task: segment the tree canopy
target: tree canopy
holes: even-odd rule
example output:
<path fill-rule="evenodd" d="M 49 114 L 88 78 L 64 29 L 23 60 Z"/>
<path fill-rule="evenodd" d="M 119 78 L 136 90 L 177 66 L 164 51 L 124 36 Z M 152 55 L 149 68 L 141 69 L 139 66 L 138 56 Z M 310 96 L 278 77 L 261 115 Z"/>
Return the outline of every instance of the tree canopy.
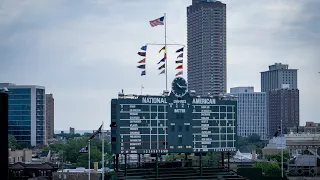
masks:
<path fill-rule="evenodd" d="M 73 164 L 78 167 L 83 167 L 87 168 L 88 166 L 88 154 L 80 154 L 79 152 L 80 150 L 88 145 L 88 137 L 84 136 L 83 136 L 76 138 L 67 140 L 66 142 L 57 142 L 53 144 L 49 145 L 48 149 L 59 153 L 63 161 L 69 162 Z M 97 139 L 92 139 L 90 143 L 91 165 L 92 168 L 93 166 L 93 162 L 99 162 L 99 166 L 101 166 L 102 150 L 102 144 L 101 140 Z M 110 147 L 109 142 L 105 141 L 104 146 L 105 144 L 104 150 L 105 148 L 105 162 L 113 156 L 110 153 Z"/>
<path fill-rule="evenodd" d="M 267 155 L 267 159 L 270 161 L 274 161 L 281 162 L 281 152 L 280 152 L 276 154 L 272 154 L 268 156 Z M 289 158 L 290 160 L 290 155 L 288 150 L 283 150 L 283 162 L 288 162 Z"/>
<path fill-rule="evenodd" d="M 17 142 L 16 138 L 12 135 L 8 135 L 8 147 L 13 150 L 21 150 L 25 148 L 30 148 L 30 145 L 27 144 L 22 142 Z"/>
<path fill-rule="evenodd" d="M 278 164 L 274 162 L 257 162 L 252 166 L 255 168 L 261 168 L 262 170 L 263 175 L 267 177 L 280 177 L 281 175 L 281 170 Z"/>

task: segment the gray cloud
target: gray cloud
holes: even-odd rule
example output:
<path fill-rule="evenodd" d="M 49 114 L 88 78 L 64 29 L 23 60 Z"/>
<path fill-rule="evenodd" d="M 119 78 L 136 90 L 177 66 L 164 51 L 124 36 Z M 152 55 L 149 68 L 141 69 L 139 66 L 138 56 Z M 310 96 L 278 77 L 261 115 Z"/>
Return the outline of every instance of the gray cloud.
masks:
<path fill-rule="evenodd" d="M 163 27 L 150 28 L 148 21 L 160 17 L 165 11 L 168 16 L 168 37 L 178 43 L 186 44 L 186 8 L 192 1 L 176 0 L 153 1 L 147 0 L 128 1 L 106 0 L 79 1 L 75 2 L 66 0 L 52 1 L 25 1 L 19 4 L 17 0 L 6 0 L 0 6 L 0 81 L 21 84 L 37 84 L 46 86 L 48 92 L 52 92 L 56 100 L 56 129 L 66 129 L 70 126 L 80 129 L 95 129 L 102 120 L 109 122 L 109 102 L 123 88 L 128 93 L 140 93 L 141 83 L 145 86 L 144 92 L 150 94 L 159 94 L 164 88 L 164 77 L 158 75 L 156 62 L 162 58 L 156 51 L 162 47 L 150 46 L 148 50 L 147 67 L 148 76 L 140 78 L 140 71 L 135 67 L 137 61 L 141 59 L 136 53 L 145 42 L 163 42 Z M 299 69 L 299 85 L 301 93 L 301 122 L 310 121 L 317 121 L 316 110 L 316 102 L 320 100 L 317 94 L 320 90 L 319 75 L 320 68 L 319 39 L 320 18 L 317 12 L 320 6 L 320 2 L 316 0 L 279 1 L 275 0 L 266 1 L 244 0 L 222 0 L 227 3 L 228 49 L 228 87 L 239 86 L 255 86 L 256 90 L 260 90 L 260 71 L 266 70 L 270 64 L 277 62 L 288 63 L 290 67 Z M 174 51 L 176 47 L 172 47 L 167 58 L 174 59 Z M 175 73 L 174 69 L 170 67 L 168 79 L 172 79 Z M 170 61 L 168 66 L 173 68 L 174 62 Z"/>

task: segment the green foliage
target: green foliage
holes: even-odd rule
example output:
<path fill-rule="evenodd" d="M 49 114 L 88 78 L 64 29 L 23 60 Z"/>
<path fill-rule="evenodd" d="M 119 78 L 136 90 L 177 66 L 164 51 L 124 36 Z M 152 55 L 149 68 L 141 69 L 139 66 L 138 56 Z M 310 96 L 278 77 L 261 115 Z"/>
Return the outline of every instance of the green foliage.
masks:
<path fill-rule="evenodd" d="M 247 137 L 242 137 L 238 136 L 238 142 L 237 140 L 238 145 L 238 149 L 240 149 L 244 147 L 246 147 L 251 150 L 255 150 L 257 154 L 262 154 L 262 149 L 266 146 L 266 142 L 260 140 L 260 136 L 256 134 L 253 134 Z"/>
<path fill-rule="evenodd" d="M 76 137 L 80 137 L 82 136 L 78 133 L 74 134 L 70 134 L 64 133 L 66 134 L 54 134 L 54 138 L 61 137 L 66 138 L 66 140 L 73 139 Z"/>
<path fill-rule="evenodd" d="M 206 156 L 203 157 L 203 165 L 206 166 L 219 166 L 219 162 L 221 159 L 221 153 L 219 152 L 209 152 L 211 153 L 207 153 Z"/>
<path fill-rule="evenodd" d="M 65 142 L 57 142 L 53 144 L 49 145 L 49 149 L 56 152 L 59 152 L 60 156 L 61 158 L 62 156 L 63 161 L 69 162 L 79 167 L 88 167 L 88 154 L 80 154 L 79 152 L 80 150 L 88 145 L 88 137 L 84 136 L 80 136 L 82 137 L 70 139 Z M 92 139 L 90 143 L 91 163 L 91 167 L 93 167 L 93 162 L 99 162 L 100 167 L 101 165 L 102 149 L 102 143 L 100 139 Z M 106 140 L 104 144 L 105 145 L 104 149 L 105 153 L 105 161 L 109 160 L 112 156 L 110 152 L 110 146 L 109 144 Z"/>
<path fill-rule="evenodd" d="M 270 161 L 274 161 L 281 162 L 281 152 L 280 152 L 276 154 L 274 154 L 267 156 L 267 159 Z M 290 155 L 288 150 L 283 150 L 283 162 L 288 162 L 289 158 L 290 160 Z"/>
<path fill-rule="evenodd" d="M 280 177 L 281 175 L 281 170 L 278 164 L 274 162 L 257 162 L 252 166 L 255 168 L 261 168 L 264 176 L 269 177 Z"/>
<path fill-rule="evenodd" d="M 169 154 L 171 155 L 167 155 L 165 158 L 165 161 L 172 161 L 176 159 L 184 159 L 185 157 L 185 155 L 183 154 L 178 155 L 180 154 Z"/>
<path fill-rule="evenodd" d="M 260 136 L 256 134 L 253 134 L 249 136 L 248 135 L 248 139 L 247 137 L 249 143 L 254 143 L 262 141 L 260 140 Z"/>
<path fill-rule="evenodd" d="M 12 149 L 13 150 L 21 150 L 25 148 L 29 148 L 31 147 L 27 144 L 22 142 L 17 142 L 15 137 L 11 135 L 8 135 L 8 147 Z"/>

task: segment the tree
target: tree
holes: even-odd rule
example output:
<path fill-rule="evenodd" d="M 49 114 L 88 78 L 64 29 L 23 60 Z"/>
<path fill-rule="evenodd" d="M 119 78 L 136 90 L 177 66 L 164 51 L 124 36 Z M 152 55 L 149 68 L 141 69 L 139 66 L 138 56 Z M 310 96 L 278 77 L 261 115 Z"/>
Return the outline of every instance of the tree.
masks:
<path fill-rule="evenodd" d="M 248 138 L 244 137 L 238 136 L 238 142 L 237 140 L 238 146 L 238 148 L 240 148 L 249 144 Z"/>
<path fill-rule="evenodd" d="M 78 133 L 74 134 L 69 134 L 65 133 L 67 134 L 63 134 L 59 133 L 61 134 L 54 134 L 54 138 L 60 137 L 64 137 L 66 140 L 73 139 L 76 137 L 80 137 L 82 136 Z"/>
<path fill-rule="evenodd" d="M 278 164 L 274 162 L 257 162 L 252 166 L 255 168 L 261 168 L 262 170 L 263 175 L 269 177 L 280 177 L 281 175 L 281 170 Z"/>
<path fill-rule="evenodd" d="M 82 137 L 70 139 L 65 142 L 57 142 L 53 144 L 49 145 L 49 149 L 53 151 L 59 152 L 61 156 L 64 160 L 62 161 L 66 161 L 69 162 L 78 166 L 87 167 L 88 167 L 88 154 L 81 154 L 79 153 L 80 149 L 81 149 L 87 146 L 89 138 L 85 136 L 80 136 Z M 93 168 L 93 162 L 99 162 L 101 167 L 101 163 L 102 151 L 101 153 L 102 145 L 102 141 L 99 139 L 91 139 L 90 143 L 91 163 Z M 105 140 L 104 144 L 105 158 L 105 162 L 112 157 L 111 153 L 110 152 L 110 143 Z"/>
<path fill-rule="evenodd" d="M 11 135 L 8 135 L 8 147 L 12 149 L 15 149 L 17 145 L 17 142 L 15 137 Z"/>
<path fill-rule="evenodd" d="M 99 162 L 99 166 L 101 167 L 101 159 L 102 155 L 100 150 L 95 146 L 94 146 L 90 148 L 90 158 L 91 156 L 90 163 L 91 161 L 90 166 L 92 168 L 94 164 L 94 162 Z M 88 154 L 82 154 L 77 157 L 77 161 L 76 163 L 78 167 L 83 167 L 88 168 Z"/>
<path fill-rule="evenodd" d="M 280 152 L 276 154 L 272 154 L 267 157 L 268 160 L 270 161 L 274 161 L 281 162 L 281 154 L 282 156 L 281 152 Z M 287 162 L 290 158 L 290 155 L 288 150 L 283 150 L 283 162 Z"/>
<path fill-rule="evenodd" d="M 207 153 L 206 156 L 203 157 L 203 165 L 206 166 L 219 166 L 220 164 L 221 157 L 221 153 L 219 152 L 209 152 L 211 153 Z"/>
<path fill-rule="evenodd" d="M 249 136 L 248 137 L 248 142 L 250 143 L 254 143 L 262 141 L 260 140 L 260 136 L 257 134 L 253 134 Z"/>
<path fill-rule="evenodd" d="M 184 154 L 169 154 L 171 155 L 167 155 L 165 158 L 165 161 L 173 161 L 177 159 L 184 159 L 185 158 Z"/>
<path fill-rule="evenodd" d="M 30 145 L 27 144 L 23 142 L 17 142 L 16 138 L 12 135 L 8 135 L 8 147 L 12 149 L 13 150 L 21 150 L 25 148 L 30 148 Z"/>

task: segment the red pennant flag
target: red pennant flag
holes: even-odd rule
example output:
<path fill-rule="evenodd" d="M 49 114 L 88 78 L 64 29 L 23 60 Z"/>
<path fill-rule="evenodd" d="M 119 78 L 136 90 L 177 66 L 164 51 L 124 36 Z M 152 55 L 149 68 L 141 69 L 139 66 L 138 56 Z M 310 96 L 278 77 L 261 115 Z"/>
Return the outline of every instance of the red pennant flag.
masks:
<path fill-rule="evenodd" d="M 183 75 L 183 71 L 181 71 L 177 73 L 176 76 Z"/>
<path fill-rule="evenodd" d="M 145 63 L 146 62 L 146 58 L 143 59 L 137 62 L 140 63 Z"/>
<path fill-rule="evenodd" d="M 177 69 L 183 69 L 183 65 L 180 65 L 175 68 Z"/>

